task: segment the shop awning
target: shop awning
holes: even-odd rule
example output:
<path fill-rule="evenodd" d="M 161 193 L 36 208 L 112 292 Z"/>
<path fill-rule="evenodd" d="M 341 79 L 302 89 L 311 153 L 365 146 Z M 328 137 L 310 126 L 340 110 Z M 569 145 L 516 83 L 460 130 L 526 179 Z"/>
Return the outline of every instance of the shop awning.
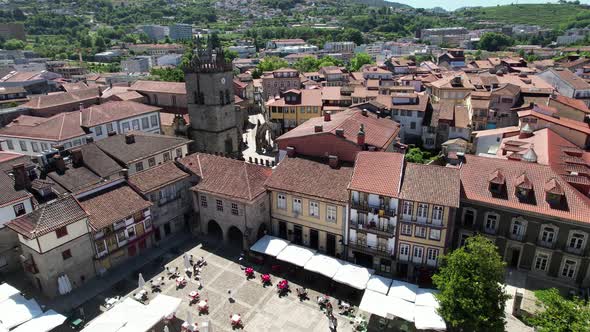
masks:
<path fill-rule="evenodd" d="M 387 295 L 388 292 L 393 280 L 392 279 L 381 276 L 376 275 L 372 275 L 369 279 L 369 280 L 367 284 L 367 290 L 378 292 L 382 294 Z"/>
<path fill-rule="evenodd" d="M 390 288 L 388 294 L 388 296 L 402 299 L 406 301 L 414 303 L 416 299 L 416 294 L 418 290 L 418 286 L 410 283 L 396 280 L 393 280 Z"/>
<path fill-rule="evenodd" d="M 438 313 L 436 308 L 431 307 L 427 306 L 423 306 L 417 305 L 415 308 L 415 325 L 416 329 L 423 330 L 427 330 L 446 331 L 446 325 L 444 321 Z"/>
<path fill-rule="evenodd" d="M 144 305 L 130 298 L 125 298 L 123 301 L 117 304 L 109 310 L 100 315 L 90 322 L 82 331 L 85 332 L 117 332 L 124 326 L 125 326 L 132 317 L 140 315 L 144 310 Z"/>
<path fill-rule="evenodd" d="M 14 287 L 7 283 L 4 283 L 0 285 L 0 302 L 4 301 L 15 295 L 20 294 L 20 291 Z"/>
<path fill-rule="evenodd" d="M 333 280 L 360 290 L 364 290 L 371 275 L 375 271 L 354 264 L 348 263 L 344 263 L 338 271 L 333 278 Z"/>
<path fill-rule="evenodd" d="M 304 269 L 323 275 L 329 278 L 333 278 L 334 276 L 344 263 L 344 262 L 336 258 L 320 254 L 316 254 L 305 264 Z"/>
<path fill-rule="evenodd" d="M 434 295 L 437 291 L 436 291 L 432 289 L 425 289 L 421 288 L 417 290 L 415 304 L 418 306 L 426 306 L 434 308 L 439 308 L 439 304 Z"/>
<path fill-rule="evenodd" d="M 367 289 L 365 291 L 360 304 L 359 307 L 360 310 L 385 318 L 388 316 L 387 304 L 389 300 L 387 296 L 381 293 Z"/>
<path fill-rule="evenodd" d="M 63 323 L 66 319 L 65 316 L 58 313 L 53 310 L 49 310 L 38 317 L 32 319 L 16 328 L 11 332 L 47 332 L 52 330 Z"/>
<path fill-rule="evenodd" d="M 144 306 L 143 310 L 135 315 L 136 316 L 130 318 L 126 325 L 117 332 L 143 332 L 151 330 L 152 328 L 167 316 L 171 315 L 176 312 L 181 303 L 181 299 L 161 294 L 158 294 L 155 298 L 150 301 L 148 305 Z"/>
<path fill-rule="evenodd" d="M 304 267 L 307 262 L 313 257 L 316 252 L 315 250 L 300 246 L 292 244 L 287 246 L 276 256 L 278 260 L 284 261 L 293 264 L 297 266 Z"/>
<path fill-rule="evenodd" d="M 387 296 L 389 299 L 386 306 L 387 308 L 388 314 L 387 318 L 392 319 L 396 317 L 403 319 L 409 322 L 413 322 L 415 314 L 415 304 L 411 302 L 395 297 Z"/>
<path fill-rule="evenodd" d="M 260 253 L 275 257 L 284 249 L 289 245 L 289 241 L 276 237 L 271 236 L 269 235 L 265 235 L 260 239 L 253 245 L 251 246 L 250 250 Z"/>
<path fill-rule="evenodd" d="M 41 315 L 43 312 L 37 302 L 33 299 L 28 300 L 19 294 L 11 297 L 0 303 L 0 321 L 5 328 L 11 329 L 32 319 Z"/>

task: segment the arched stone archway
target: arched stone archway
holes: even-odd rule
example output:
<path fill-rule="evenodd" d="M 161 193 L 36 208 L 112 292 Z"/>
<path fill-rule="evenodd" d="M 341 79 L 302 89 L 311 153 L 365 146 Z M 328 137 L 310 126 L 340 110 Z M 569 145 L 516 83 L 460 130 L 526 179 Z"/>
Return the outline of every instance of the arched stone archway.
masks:
<path fill-rule="evenodd" d="M 243 234 L 241 230 L 234 226 L 232 226 L 228 229 L 227 236 L 227 242 L 230 246 L 241 249 L 243 246 L 244 238 Z"/>
<path fill-rule="evenodd" d="M 210 220 L 207 225 L 207 232 L 208 236 L 209 236 L 220 242 L 224 241 L 223 240 L 223 231 L 220 225 L 214 220 Z"/>

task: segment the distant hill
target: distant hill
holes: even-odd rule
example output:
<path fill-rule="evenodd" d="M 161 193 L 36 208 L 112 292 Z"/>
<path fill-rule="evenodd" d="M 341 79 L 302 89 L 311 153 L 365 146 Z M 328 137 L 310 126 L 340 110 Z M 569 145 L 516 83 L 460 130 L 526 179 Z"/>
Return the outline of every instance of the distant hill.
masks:
<path fill-rule="evenodd" d="M 382 0 L 352 0 L 353 2 L 368 5 L 366 6 L 377 7 L 385 7 L 404 8 L 412 8 L 411 6 L 404 4 Z"/>
<path fill-rule="evenodd" d="M 493 21 L 501 23 L 514 24 L 522 24 L 537 25 L 549 28 L 566 28 L 572 26 L 586 26 L 590 25 L 590 7 L 586 5 L 564 4 L 514 4 L 492 7 L 478 7 L 458 9 L 455 14 L 460 17 L 471 20 L 478 20 Z"/>

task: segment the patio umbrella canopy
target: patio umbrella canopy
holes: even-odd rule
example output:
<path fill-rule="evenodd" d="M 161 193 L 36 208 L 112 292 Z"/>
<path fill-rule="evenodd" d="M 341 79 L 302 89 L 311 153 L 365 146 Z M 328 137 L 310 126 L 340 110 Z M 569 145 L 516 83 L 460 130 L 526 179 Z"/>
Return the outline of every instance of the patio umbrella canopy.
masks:
<path fill-rule="evenodd" d="M 389 288 L 388 296 L 402 299 L 406 301 L 414 303 L 416 299 L 416 294 L 418 290 L 418 286 L 410 283 L 397 280 L 393 280 L 390 289 Z"/>
<path fill-rule="evenodd" d="M 63 323 L 67 318 L 51 309 L 36 318 L 34 318 L 12 330 L 12 332 L 46 332 L 50 331 Z"/>
<path fill-rule="evenodd" d="M 415 327 L 420 330 L 427 330 L 446 331 L 446 325 L 444 321 L 437 312 L 435 308 L 427 306 L 423 306 L 417 305 L 415 308 Z"/>
<path fill-rule="evenodd" d="M 360 310 L 385 318 L 388 316 L 388 312 L 387 308 L 388 298 L 387 296 L 381 293 L 367 289 L 365 291 L 360 304 L 359 307 Z"/>
<path fill-rule="evenodd" d="M 275 257 L 284 249 L 289 245 L 289 241 L 279 238 L 268 235 L 265 235 L 260 239 L 253 245 L 249 248 L 253 251 Z"/>
<path fill-rule="evenodd" d="M 139 272 L 138 281 L 138 288 L 142 290 L 145 285 L 145 281 L 142 274 L 140 273 Z"/>
<path fill-rule="evenodd" d="M 336 273 L 342 266 L 344 262 L 338 259 L 328 256 L 320 254 L 316 254 L 305 264 L 304 269 L 323 275 L 329 278 L 333 278 Z"/>
<path fill-rule="evenodd" d="M 368 283 L 367 284 L 367 290 L 378 292 L 382 294 L 387 295 L 388 292 L 391 285 L 393 281 L 392 279 L 381 276 L 376 275 L 372 275 L 369 279 Z"/>
<path fill-rule="evenodd" d="M 15 327 L 41 315 L 43 312 L 37 302 L 33 299 L 28 300 L 21 295 L 17 294 L 4 301 L 0 302 L 0 320 L 5 328 L 10 329 Z"/>
<path fill-rule="evenodd" d="M 366 287 L 368 282 L 371 275 L 374 271 L 354 264 L 348 263 L 344 263 L 343 265 L 337 272 L 333 278 L 333 280 L 360 290 L 364 290 Z"/>
<path fill-rule="evenodd" d="M 388 314 L 387 318 L 391 319 L 397 317 L 405 320 L 409 322 L 414 322 L 415 314 L 415 304 L 399 298 L 395 297 L 388 296 L 387 308 Z"/>
<path fill-rule="evenodd" d="M 439 304 L 435 297 L 435 294 L 439 292 L 438 291 L 431 289 L 424 289 L 420 288 L 422 289 L 418 289 L 416 296 L 415 304 L 418 306 L 426 306 L 434 308 L 439 308 Z"/>
<path fill-rule="evenodd" d="M 7 283 L 4 283 L 0 285 L 0 302 L 4 301 L 15 295 L 19 294 L 20 292 L 19 290 Z"/>
<path fill-rule="evenodd" d="M 291 244 L 286 247 L 277 255 L 277 259 L 283 261 L 293 264 L 300 267 L 304 267 L 307 262 L 313 257 L 316 251 L 308 248 L 296 245 Z"/>

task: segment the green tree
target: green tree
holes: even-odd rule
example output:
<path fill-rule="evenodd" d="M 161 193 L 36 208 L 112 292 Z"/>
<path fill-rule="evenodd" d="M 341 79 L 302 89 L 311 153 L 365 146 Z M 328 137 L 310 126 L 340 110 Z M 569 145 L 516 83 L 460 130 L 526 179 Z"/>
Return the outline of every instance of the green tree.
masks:
<path fill-rule="evenodd" d="M 8 50 L 19 50 L 24 49 L 26 44 L 25 43 L 24 41 L 16 39 L 10 39 L 5 42 L 4 43 L 4 48 Z"/>
<path fill-rule="evenodd" d="M 467 239 L 465 246 L 459 248 L 444 256 L 439 270 L 432 278 L 435 285 L 441 291 L 436 296 L 440 304 L 439 313 L 451 327 L 463 331 L 504 331 L 505 303 L 509 297 L 505 292 L 502 284 L 504 280 L 504 263 L 499 255 L 497 247 L 488 239 L 480 235 L 476 235 Z"/>
<path fill-rule="evenodd" d="M 97 36 L 96 36 L 94 40 L 94 44 L 95 48 L 99 51 L 104 51 L 106 47 L 106 43 L 104 39 L 104 38 L 99 35 Z"/>
<path fill-rule="evenodd" d="M 492 51 L 498 51 L 503 50 L 510 46 L 514 44 L 514 39 L 504 34 L 500 33 L 492 32 L 488 32 L 483 35 L 478 43 L 478 48 L 483 50 Z"/>
<path fill-rule="evenodd" d="M 310 72 L 317 71 L 319 68 L 319 62 L 315 57 L 311 56 L 305 56 L 305 57 L 298 59 L 293 66 L 294 68 L 303 73 L 304 72 Z"/>
<path fill-rule="evenodd" d="M 575 297 L 570 300 L 566 299 L 560 295 L 557 289 L 553 288 L 549 289 L 536 291 L 537 303 L 542 309 L 531 317 L 526 319 L 527 323 L 531 324 L 537 328 L 539 332 L 586 332 L 590 331 L 590 306 L 584 301 Z"/>
<path fill-rule="evenodd" d="M 273 71 L 284 67 L 288 67 L 288 63 L 284 60 L 275 56 L 270 57 L 266 57 L 261 60 L 257 66 L 257 67 L 253 73 L 253 77 L 256 78 L 260 77 L 263 73 L 269 71 Z"/>
<path fill-rule="evenodd" d="M 237 52 L 235 51 L 228 50 L 224 50 L 224 57 L 226 61 L 226 62 L 230 63 L 239 56 Z"/>
<path fill-rule="evenodd" d="M 372 64 L 373 62 L 371 56 L 365 53 L 357 53 L 350 61 L 350 70 L 353 71 L 358 71 L 363 65 L 368 64 Z"/>
<path fill-rule="evenodd" d="M 184 73 L 181 69 L 177 68 L 154 68 L 150 70 L 150 75 L 155 76 L 160 80 L 164 81 L 175 82 L 184 82 Z"/>

